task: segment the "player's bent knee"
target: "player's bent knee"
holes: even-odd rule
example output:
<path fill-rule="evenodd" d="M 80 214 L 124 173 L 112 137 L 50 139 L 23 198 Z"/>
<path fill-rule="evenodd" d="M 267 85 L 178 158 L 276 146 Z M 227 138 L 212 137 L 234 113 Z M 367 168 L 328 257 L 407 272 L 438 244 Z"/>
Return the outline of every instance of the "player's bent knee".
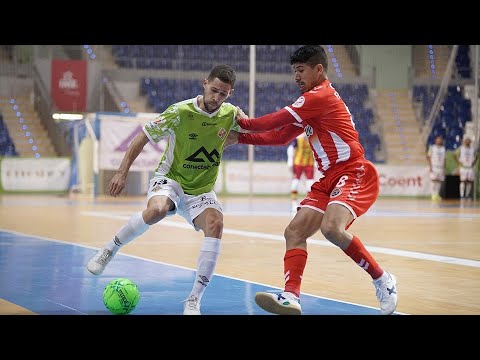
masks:
<path fill-rule="evenodd" d="M 342 236 L 343 230 L 335 224 L 331 222 L 329 222 L 324 221 L 321 225 L 320 230 L 323 235 L 327 240 L 332 241 Z"/>

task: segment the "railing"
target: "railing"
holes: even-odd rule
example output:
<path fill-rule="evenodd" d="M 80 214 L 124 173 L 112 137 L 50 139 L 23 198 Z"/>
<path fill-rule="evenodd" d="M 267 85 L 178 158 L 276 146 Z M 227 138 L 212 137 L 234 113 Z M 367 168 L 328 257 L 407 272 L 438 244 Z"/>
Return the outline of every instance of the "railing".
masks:
<path fill-rule="evenodd" d="M 452 77 L 452 73 L 454 65 L 455 58 L 458 50 L 458 45 L 454 45 L 452 48 L 449 60 L 443 77 L 441 82 L 440 87 L 434 102 L 433 106 L 422 130 L 422 138 L 425 144 L 427 143 L 428 137 L 432 129 L 433 121 L 439 113 L 441 104 L 442 104 L 449 84 Z"/>
<path fill-rule="evenodd" d="M 34 102 L 34 108 L 39 116 L 41 121 L 45 128 L 58 156 L 71 156 L 72 151 L 66 140 L 67 138 L 67 134 L 65 134 L 65 130 L 56 123 L 52 116 L 56 109 L 37 69 L 34 67 L 33 75 L 34 93 L 35 97 Z"/>
<path fill-rule="evenodd" d="M 357 48 L 356 45 L 345 45 L 345 48 L 351 62 L 354 67 L 354 71 L 356 76 L 360 76 L 360 56 Z"/>

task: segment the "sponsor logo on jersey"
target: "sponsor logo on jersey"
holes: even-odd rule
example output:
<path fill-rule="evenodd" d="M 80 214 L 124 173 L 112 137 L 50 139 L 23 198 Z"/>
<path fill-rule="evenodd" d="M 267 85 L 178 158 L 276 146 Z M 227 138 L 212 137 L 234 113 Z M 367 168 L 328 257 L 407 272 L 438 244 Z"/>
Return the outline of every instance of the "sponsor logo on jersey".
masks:
<path fill-rule="evenodd" d="M 220 156 L 219 152 L 215 149 L 209 152 L 202 146 L 196 151 L 191 155 L 184 160 L 192 162 L 199 163 L 203 163 L 210 162 L 210 164 L 190 164 L 184 163 L 182 167 L 186 169 L 201 170 L 207 170 L 211 168 L 211 166 L 220 166 Z"/>
<path fill-rule="evenodd" d="M 196 140 L 198 136 L 198 134 L 194 133 L 190 133 L 189 135 L 189 139 L 192 140 Z"/>
<path fill-rule="evenodd" d="M 296 103 L 292 104 L 293 107 L 298 108 L 302 107 L 305 101 L 305 98 L 302 96 L 301 96 L 294 102 Z"/>

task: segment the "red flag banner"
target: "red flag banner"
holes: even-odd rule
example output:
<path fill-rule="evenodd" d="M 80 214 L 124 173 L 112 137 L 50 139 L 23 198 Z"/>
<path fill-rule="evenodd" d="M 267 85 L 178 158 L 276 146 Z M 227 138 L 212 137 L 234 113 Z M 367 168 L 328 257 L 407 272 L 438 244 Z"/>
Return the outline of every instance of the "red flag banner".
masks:
<path fill-rule="evenodd" d="M 87 74 L 87 63 L 83 60 L 60 60 L 54 59 L 51 64 L 51 92 L 52 98 L 58 110 L 62 111 L 77 112 L 86 112 Z"/>

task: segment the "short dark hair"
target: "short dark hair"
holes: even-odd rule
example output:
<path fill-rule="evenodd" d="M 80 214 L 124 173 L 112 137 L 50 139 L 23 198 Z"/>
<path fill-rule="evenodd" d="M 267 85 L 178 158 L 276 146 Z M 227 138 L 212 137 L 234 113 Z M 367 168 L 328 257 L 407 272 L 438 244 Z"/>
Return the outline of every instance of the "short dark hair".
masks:
<path fill-rule="evenodd" d="M 290 64 L 292 65 L 295 63 L 305 63 L 311 66 L 314 66 L 318 64 L 322 64 L 325 74 L 328 69 L 328 59 L 325 51 L 323 47 L 319 45 L 304 45 L 296 50 L 295 52 L 290 55 Z"/>
<path fill-rule="evenodd" d="M 218 65 L 213 68 L 210 73 L 207 79 L 208 81 L 212 81 L 216 78 L 220 79 L 222 82 L 230 84 L 233 87 L 235 83 L 236 79 L 236 73 L 234 69 L 230 66 L 225 64 L 221 64 L 223 65 Z"/>

